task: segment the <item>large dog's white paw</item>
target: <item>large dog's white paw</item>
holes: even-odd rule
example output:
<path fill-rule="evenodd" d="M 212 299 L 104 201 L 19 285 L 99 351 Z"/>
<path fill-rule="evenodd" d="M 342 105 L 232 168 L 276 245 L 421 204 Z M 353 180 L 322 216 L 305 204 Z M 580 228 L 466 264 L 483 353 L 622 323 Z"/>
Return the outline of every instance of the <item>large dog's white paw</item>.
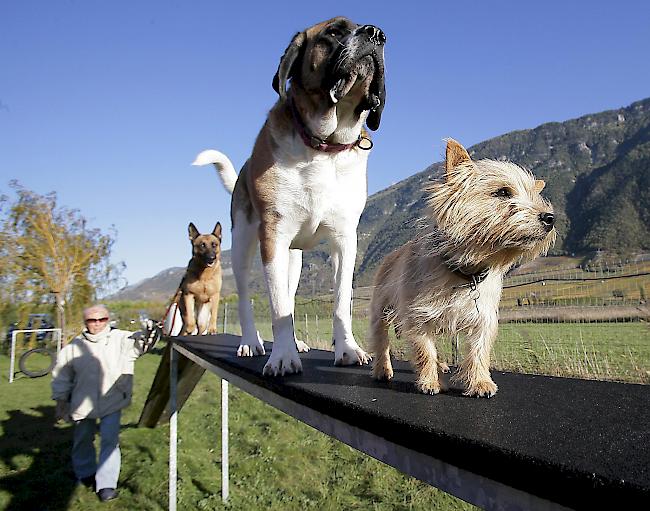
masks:
<path fill-rule="evenodd" d="M 305 353 L 309 351 L 310 347 L 304 342 L 296 339 L 295 342 L 297 349 L 299 353 Z"/>
<path fill-rule="evenodd" d="M 360 348 L 354 340 L 341 341 L 335 340 L 335 358 L 334 365 L 361 365 L 368 364 L 372 359 L 372 357 Z"/>
<path fill-rule="evenodd" d="M 237 356 L 242 357 L 249 357 L 256 356 L 265 355 L 265 349 L 262 340 L 258 332 L 256 335 L 256 339 L 245 339 L 243 336 L 237 351 Z"/>
<path fill-rule="evenodd" d="M 268 376 L 282 376 L 286 374 L 290 374 L 302 372 L 302 366 L 295 344 L 292 343 L 289 348 L 285 348 L 278 345 L 275 341 L 269 359 L 263 369 L 263 375 Z"/>

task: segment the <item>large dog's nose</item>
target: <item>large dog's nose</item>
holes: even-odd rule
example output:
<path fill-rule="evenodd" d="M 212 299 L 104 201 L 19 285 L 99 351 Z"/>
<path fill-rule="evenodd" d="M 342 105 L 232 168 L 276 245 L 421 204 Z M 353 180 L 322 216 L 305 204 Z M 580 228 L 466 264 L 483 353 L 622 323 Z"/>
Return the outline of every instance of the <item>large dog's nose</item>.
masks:
<path fill-rule="evenodd" d="M 360 33 L 365 33 L 369 38 L 371 42 L 377 45 L 382 45 L 386 43 L 386 37 L 383 31 L 377 27 L 373 25 L 363 25 L 356 30 Z"/>
<path fill-rule="evenodd" d="M 544 227 L 547 232 L 551 231 L 552 227 L 553 229 L 555 219 L 553 214 L 551 213 L 541 213 L 539 216 L 540 220 Z"/>

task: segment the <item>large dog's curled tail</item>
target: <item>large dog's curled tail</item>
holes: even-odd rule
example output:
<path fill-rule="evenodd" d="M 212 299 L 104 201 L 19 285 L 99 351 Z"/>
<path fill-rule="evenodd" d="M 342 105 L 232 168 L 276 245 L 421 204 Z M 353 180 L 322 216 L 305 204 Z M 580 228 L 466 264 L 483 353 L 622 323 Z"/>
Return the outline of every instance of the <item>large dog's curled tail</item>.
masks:
<path fill-rule="evenodd" d="M 224 186 L 229 193 L 232 194 L 237 178 L 237 174 L 231 162 L 227 156 L 220 152 L 215 150 L 206 150 L 198 154 L 192 165 L 199 166 L 210 164 L 214 165 L 221 180 Z"/>

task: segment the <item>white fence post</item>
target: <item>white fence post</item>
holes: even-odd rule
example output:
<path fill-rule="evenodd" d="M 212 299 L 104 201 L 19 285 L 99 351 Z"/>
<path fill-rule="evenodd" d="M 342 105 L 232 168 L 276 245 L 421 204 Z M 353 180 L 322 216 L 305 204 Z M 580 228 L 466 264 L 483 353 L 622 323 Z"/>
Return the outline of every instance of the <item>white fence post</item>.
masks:
<path fill-rule="evenodd" d="M 308 316 L 309 315 L 305 314 L 305 341 L 309 341 L 309 337 L 308 322 Z"/>
<path fill-rule="evenodd" d="M 228 395 L 228 381 L 222 378 L 221 385 L 222 389 L 221 404 L 221 423 L 222 429 L 221 433 L 222 447 L 222 499 L 225 503 L 229 497 L 229 429 L 228 420 L 229 416 Z"/>
<path fill-rule="evenodd" d="M 55 329 L 58 330 L 57 349 L 57 359 L 62 347 L 62 333 L 61 329 Z"/>
<path fill-rule="evenodd" d="M 17 331 L 13 331 L 12 333 L 11 350 L 10 367 L 9 378 L 9 383 L 12 383 L 14 378 L 15 355 L 15 347 Z"/>
<path fill-rule="evenodd" d="M 49 332 L 53 332 L 53 335 L 58 332 L 57 351 L 57 359 L 59 353 L 61 349 L 61 344 L 62 332 L 60 328 L 53 328 L 51 329 L 29 329 L 15 330 L 12 332 L 11 351 L 10 358 L 9 383 L 13 383 L 15 370 L 15 352 L 16 338 L 18 333 Z"/>
<path fill-rule="evenodd" d="M 170 438 L 169 469 L 169 511 L 176 511 L 177 499 L 177 399 L 178 355 L 171 340 L 170 345 Z"/>

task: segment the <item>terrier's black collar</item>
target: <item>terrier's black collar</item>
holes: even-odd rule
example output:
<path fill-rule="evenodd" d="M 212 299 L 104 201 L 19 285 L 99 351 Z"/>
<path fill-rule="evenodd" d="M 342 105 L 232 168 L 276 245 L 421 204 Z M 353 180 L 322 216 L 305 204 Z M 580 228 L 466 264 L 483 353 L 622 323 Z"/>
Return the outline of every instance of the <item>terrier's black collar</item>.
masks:
<path fill-rule="evenodd" d="M 457 266 L 451 264 L 450 261 L 445 259 L 445 263 L 451 272 L 469 282 L 452 287 L 455 289 L 469 288 L 469 297 L 474 301 L 477 313 L 480 314 L 478 303 L 478 301 L 480 294 L 477 288 L 479 284 L 486 279 L 490 271 L 490 267 L 487 267 L 480 272 L 470 273 Z"/>
<path fill-rule="evenodd" d="M 472 273 L 465 271 L 460 267 L 453 265 L 449 260 L 445 260 L 445 263 L 449 269 L 451 271 L 456 275 L 468 281 L 466 284 L 459 285 L 453 287 L 460 288 L 469 287 L 475 289 L 477 285 L 484 281 L 487 277 L 491 267 L 487 267 L 479 272 Z"/>

